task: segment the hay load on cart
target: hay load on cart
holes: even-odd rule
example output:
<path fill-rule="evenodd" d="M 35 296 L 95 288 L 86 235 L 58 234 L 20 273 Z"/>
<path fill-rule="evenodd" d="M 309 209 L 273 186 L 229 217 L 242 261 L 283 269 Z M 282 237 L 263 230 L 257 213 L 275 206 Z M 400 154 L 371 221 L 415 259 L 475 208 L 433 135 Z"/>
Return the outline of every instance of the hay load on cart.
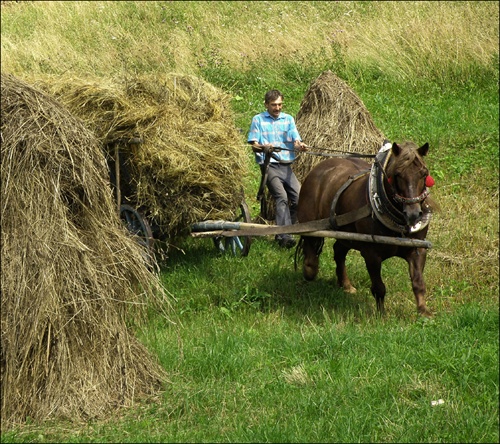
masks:
<path fill-rule="evenodd" d="M 156 301 L 158 307 L 169 307 L 156 276 L 145 265 L 143 252 L 127 233 L 117 215 L 108 176 L 106 161 L 101 146 L 92 133 L 53 98 L 11 75 L 1 74 L 1 294 L 1 418 L 3 428 L 22 423 L 27 419 L 66 418 L 76 420 L 105 417 L 120 407 L 130 405 L 139 397 L 157 394 L 166 380 L 166 375 L 157 361 L 134 336 L 127 323 L 132 318 L 139 326 L 145 317 L 145 301 Z"/>
<path fill-rule="evenodd" d="M 243 197 L 242 180 L 248 173 L 249 153 L 235 124 L 230 105 L 230 97 L 214 86 L 194 76 L 174 74 L 138 76 L 133 78 L 104 80 L 66 77 L 36 79 L 36 84 L 56 97 L 74 114 L 80 117 L 97 136 L 105 150 L 113 184 L 119 182 L 116 194 L 119 203 L 127 204 L 139 210 L 151 223 L 154 237 L 172 243 L 182 239 L 189 234 L 190 226 L 193 222 L 206 219 L 234 219 Z"/>

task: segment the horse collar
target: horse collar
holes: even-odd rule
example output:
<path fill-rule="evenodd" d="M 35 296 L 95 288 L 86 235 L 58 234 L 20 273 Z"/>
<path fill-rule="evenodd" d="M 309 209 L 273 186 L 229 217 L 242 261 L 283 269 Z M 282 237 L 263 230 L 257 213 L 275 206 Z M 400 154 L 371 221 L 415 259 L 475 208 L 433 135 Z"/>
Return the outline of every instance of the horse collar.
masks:
<path fill-rule="evenodd" d="M 391 200 L 387 195 L 383 183 L 386 168 L 388 164 L 392 151 L 385 145 L 378 153 L 370 171 L 369 182 L 369 199 L 373 212 L 378 220 L 385 226 L 393 231 L 403 233 L 412 233 L 420 231 L 429 224 L 431 217 L 431 211 L 423 211 L 423 219 L 412 227 L 408 227 L 403 213 L 392 204 Z M 396 195 L 394 199 L 399 202 L 404 203 L 414 203 L 421 202 L 429 195 L 427 187 L 422 194 L 416 198 L 410 199 Z"/>

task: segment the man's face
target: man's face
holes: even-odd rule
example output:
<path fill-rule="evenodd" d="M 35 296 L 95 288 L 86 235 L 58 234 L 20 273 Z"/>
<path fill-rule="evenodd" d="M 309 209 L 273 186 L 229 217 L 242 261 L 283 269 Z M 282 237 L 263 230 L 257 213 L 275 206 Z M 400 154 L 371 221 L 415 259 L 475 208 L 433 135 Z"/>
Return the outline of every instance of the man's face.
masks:
<path fill-rule="evenodd" d="M 283 102 L 281 97 L 276 98 L 278 99 L 269 102 L 265 104 L 267 110 L 272 117 L 277 118 L 281 112 L 283 106 Z"/>

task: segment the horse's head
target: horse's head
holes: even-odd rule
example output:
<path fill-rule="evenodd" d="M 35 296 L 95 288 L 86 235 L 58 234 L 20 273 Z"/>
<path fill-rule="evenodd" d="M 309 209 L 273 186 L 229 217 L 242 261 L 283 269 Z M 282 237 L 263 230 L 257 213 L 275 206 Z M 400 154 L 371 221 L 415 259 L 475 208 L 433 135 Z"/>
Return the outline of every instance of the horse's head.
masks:
<path fill-rule="evenodd" d="M 393 143 L 391 159 L 386 169 L 387 181 L 392 188 L 393 199 L 402 206 L 402 211 L 404 215 L 408 226 L 412 227 L 422 220 L 423 214 L 422 203 L 427 197 L 429 193 L 428 188 L 433 185 L 433 181 L 423 159 L 427 154 L 429 147 L 428 142 L 418 148 L 416 144 L 412 142 L 405 142 L 401 144 Z"/>

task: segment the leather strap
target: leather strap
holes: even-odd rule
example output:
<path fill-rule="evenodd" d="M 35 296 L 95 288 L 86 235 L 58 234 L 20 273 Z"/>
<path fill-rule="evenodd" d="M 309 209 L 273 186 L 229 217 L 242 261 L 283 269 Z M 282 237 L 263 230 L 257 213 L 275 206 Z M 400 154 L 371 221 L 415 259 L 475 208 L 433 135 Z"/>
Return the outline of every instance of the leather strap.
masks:
<path fill-rule="evenodd" d="M 338 200 L 343 192 L 356 180 L 368 174 L 371 170 L 366 170 L 354 175 L 349 177 L 347 181 L 343 184 L 337 192 L 332 202 L 330 213 L 330 223 L 333 229 L 346 225 L 371 214 L 371 206 L 368 204 L 363 207 L 341 215 L 336 215 L 336 208 Z"/>
<path fill-rule="evenodd" d="M 340 215 L 336 215 L 335 222 L 338 227 L 342 226 L 347 225 L 360 219 L 370 216 L 372 213 L 372 209 L 370 204 L 366 204 L 366 205 L 358 209 Z"/>

